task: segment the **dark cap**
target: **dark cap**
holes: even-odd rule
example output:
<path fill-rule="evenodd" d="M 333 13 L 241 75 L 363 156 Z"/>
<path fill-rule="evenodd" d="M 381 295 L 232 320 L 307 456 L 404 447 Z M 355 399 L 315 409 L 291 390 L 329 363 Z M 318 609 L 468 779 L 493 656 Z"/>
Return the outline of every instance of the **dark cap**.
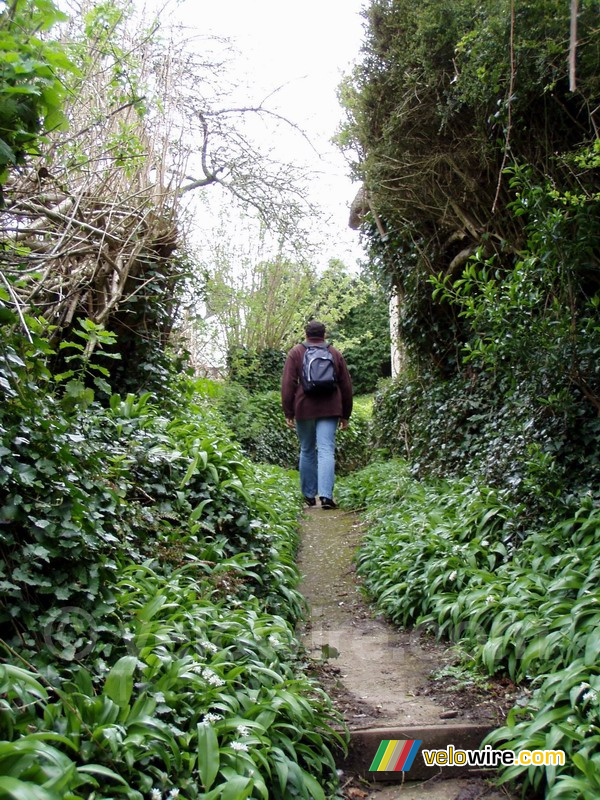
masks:
<path fill-rule="evenodd" d="M 307 338 L 324 338 L 325 334 L 325 325 L 321 322 L 314 320 L 310 320 L 305 327 L 305 331 Z"/>

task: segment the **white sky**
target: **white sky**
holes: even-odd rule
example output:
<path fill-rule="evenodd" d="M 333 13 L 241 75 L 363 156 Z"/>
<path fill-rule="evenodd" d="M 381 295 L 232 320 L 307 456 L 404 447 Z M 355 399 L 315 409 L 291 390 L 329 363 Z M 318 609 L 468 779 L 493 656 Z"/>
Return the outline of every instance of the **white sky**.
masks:
<path fill-rule="evenodd" d="M 175 22 L 183 22 L 190 30 L 190 34 L 222 36 L 230 39 L 240 54 L 232 70 L 249 89 L 249 101 L 258 102 L 280 85 L 286 84 L 267 104 L 305 130 L 319 156 L 304 144 L 298 135 L 284 137 L 281 142 L 265 142 L 265 146 L 275 146 L 286 160 L 306 164 L 320 175 L 314 183 L 314 199 L 322 205 L 330 219 L 316 235 L 326 242 L 320 260 L 322 266 L 332 257 L 340 258 L 352 268 L 363 254 L 358 241 L 358 233 L 348 228 L 349 206 L 358 188 L 348 177 L 349 169 L 342 155 L 330 142 L 342 117 L 336 94 L 337 85 L 358 57 L 363 35 L 363 18 L 359 15 L 365 0 L 305 0 L 301 3 L 284 0 L 182 0 L 168 16 Z"/>

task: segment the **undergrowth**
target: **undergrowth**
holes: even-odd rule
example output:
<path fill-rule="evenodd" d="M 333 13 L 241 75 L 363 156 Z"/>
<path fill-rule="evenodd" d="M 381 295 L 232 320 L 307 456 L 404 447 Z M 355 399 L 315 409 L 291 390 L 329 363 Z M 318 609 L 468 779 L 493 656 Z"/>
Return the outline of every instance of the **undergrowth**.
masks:
<path fill-rule="evenodd" d="M 545 791 L 545 798 L 596 798 L 600 789 L 600 669 L 598 665 L 600 650 L 600 510 L 586 499 L 569 519 L 560 519 L 542 530 L 522 530 L 519 508 L 510 503 L 508 491 L 483 487 L 471 480 L 414 480 L 405 461 L 377 463 L 344 481 L 338 492 L 344 506 L 365 509 L 369 527 L 358 557 L 358 570 L 366 589 L 386 616 L 402 626 L 423 626 L 450 640 L 460 641 L 476 664 L 490 674 L 504 673 L 532 688 L 525 706 L 512 709 L 505 725 L 488 737 L 488 743 L 518 751 L 525 749 L 563 749 L 568 760 L 564 768 L 511 767 L 502 774 L 504 782 L 520 778 L 526 798 Z"/>
<path fill-rule="evenodd" d="M 296 477 L 278 468 L 252 464 L 234 441 L 212 401 L 199 395 L 191 379 L 173 374 L 163 399 L 150 394 L 111 395 L 105 369 L 88 356 L 90 340 L 108 355 L 114 339 L 99 327 L 81 324 L 67 374 L 55 375 L 49 365 L 54 354 L 41 320 L 25 318 L 30 337 L 19 334 L 12 313 L 5 307 L 0 352 L 0 380 L 6 396 L 0 411 L 0 694 L 0 795 L 9 797 L 54 800 L 65 798 L 194 798 L 230 800 L 280 798 L 324 798 L 335 791 L 337 779 L 332 751 L 344 745 L 340 721 L 318 685 L 305 677 L 294 625 L 304 611 L 295 563 L 299 495 Z"/>
<path fill-rule="evenodd" d="M 233 435 L 243 448 L 245 453 L 255 461 L 274 464 L 288 469 L 297 468 L 299 453 L 298 439 L 295 432 L 286 426 L 281 404 L 281 396 L 279 391 L 251 393 L 238 383 L 228 382 L 218 386 L 204 380 L 201 390 L 215 393 L 218 408 L 232 431 Z M 354 398 L 354 408 L 348 429 L 344 431 L 338 431 L 336 438 L 336 472 L 342 476 L 367 465 L 371 453 L 369 440 L 372 402 L 370 396 Z"/>

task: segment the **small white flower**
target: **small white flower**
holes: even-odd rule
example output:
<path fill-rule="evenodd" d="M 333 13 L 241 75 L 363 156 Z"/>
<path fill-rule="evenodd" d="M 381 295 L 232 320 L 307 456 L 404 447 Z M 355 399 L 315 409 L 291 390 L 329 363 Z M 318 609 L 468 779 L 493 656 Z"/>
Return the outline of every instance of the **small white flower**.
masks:
<path fill-rule="evenodd" d="M 174 788 L 170 790 L 168 797 L 171 798 L 176 798 L 180 795 L 180 790 L 178 788 Z"/>
<path fill-rule="evenodd" d="M 154 695 L 154 699 L 155 699 L 157 703 L 165 703 L 165 697 L 164 693 L 160 692 L 158 692 Z"/>
<path fill-rule="evenodd" d="M 592 702 L 596 701 L 597 697 L 598 696 L 596 691 L 592 689 L 589 689 L 589 690 L 585 692 L 583 696 L 583 700 L 586 701 L 591 700 Z"/>
<path fill-rule="evenodd" d="M 150 792 L 150 800 L 161 800 L 162 796 L 162 795 L 161 791 L 157 788 L 152 788 Z"/>
<path fill-rule="evenodd" d="M 449 578 L 450 581 L 455 581 L 457 576 L 457 571 L 455 570 L 450 573 Z"/>
<path fill-rule="evenodd" d="M 214 723 L 222 719 L 222 715 L 211 713 L 213 712 L 209 712 L 205 714 L 203 718 L 203 722 L 209 724 Z"/>
<path fill-rule="evenodd" d="M 278 637 L 274 635 L 270 635 L 268 638 L 268 641 L 271 646 L 275 648 L 280 647 L 281 643 Z"/>
<path fill-rule="evenodd" d="M 486 603 L 489 604 L 495 601 L 495 597 L 492 595 L 488 595 L 486 598 Z"/>
<path fill-rule="evenodd" d="M 488 540 L 484 540 L 481 542 L 481 546 L 484 547 L 489 547 L 489 542 Z"/>
<path fill-rule="evenodd" d="M 204 647 L 204 649 L 212 653 L 214 653 L 218 652 L 218 647 L 214 644 L 211 642 L 206 640 L 199 643 Z"/>
<path fill-rule="evenodd" d="M 233 741 L 231 744 L 231 748 L 236 751 L 241 752 L 248 752 L 248 747 L 245 743 L 237 741 Z"/>
<path fill-rule="evenodd" d="M 246 737 L 250 735 L 250 728 L 247 726 L 243 725 L 239 725 L 236 729 L 237 734 L 241 737 Z"/>
<path fill-rule="evenodd" d="M 205 668 L 201 674 L 202 678 L 208 682 L 212 686 L 217 687 L 225 685 L 225 682 L 215 674 L 211 669 Z"/>

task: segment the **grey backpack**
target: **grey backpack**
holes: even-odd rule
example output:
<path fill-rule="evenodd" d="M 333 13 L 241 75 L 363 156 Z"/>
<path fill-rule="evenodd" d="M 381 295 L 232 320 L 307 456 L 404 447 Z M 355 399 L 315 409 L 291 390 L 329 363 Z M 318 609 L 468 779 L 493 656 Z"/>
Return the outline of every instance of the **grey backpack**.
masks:
<path fill-rule="evenodd" d="M 320 345 L 302 344 L 305 349 L 302 370 L 302 385 L 305 393 L 314 395 L 331 393 L 337 387 L 337 378 L 334 358 L 327 344 Z"/>

